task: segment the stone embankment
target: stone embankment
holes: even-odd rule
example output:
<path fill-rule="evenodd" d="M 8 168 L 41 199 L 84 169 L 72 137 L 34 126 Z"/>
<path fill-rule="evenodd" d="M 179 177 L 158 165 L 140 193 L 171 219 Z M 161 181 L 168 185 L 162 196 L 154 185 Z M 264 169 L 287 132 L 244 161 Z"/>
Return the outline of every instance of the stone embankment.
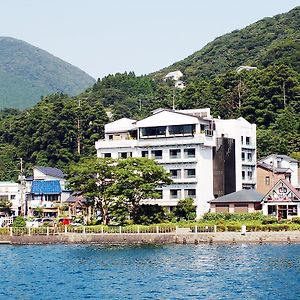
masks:
<path fill-rule="evenodd" d="M 222 232 L 200 233 L 181 232 L 179 233 L 156 233 L 136 234 L 125 233 L 119 234 L 115 233 L 95 234 L 69 233 L 64 233 L 56 235 L 22 235 L 18 236 L 0 235 L 0 244 L 11 244 L 15 245 L 34 244 L 100 244 L 107 245 L 122 244 L 126 245 L 147 244 L 212 244 L 225 243 L 229 244 L 246 243 L 255 243 L 259 244 L 268 243 L 300 243 L 300 231 L 284 231 L 282 232 L 248 232 L 244 235 L 239 232 Z"/>

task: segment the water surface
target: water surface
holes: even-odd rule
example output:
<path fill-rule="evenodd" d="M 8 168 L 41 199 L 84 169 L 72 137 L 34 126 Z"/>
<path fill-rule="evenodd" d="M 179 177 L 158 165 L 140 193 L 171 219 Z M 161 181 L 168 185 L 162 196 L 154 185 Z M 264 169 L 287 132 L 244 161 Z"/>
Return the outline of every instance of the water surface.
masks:
<path fill-rule="evenodd" d="M 290 299 L 300 299 L 300 245 L 192 245 L 146 246 L 135 247 L 121 246 L 106 247 L 95 245 L 76 245 L 20 246 L 0 245 L 0 299 Z"/>

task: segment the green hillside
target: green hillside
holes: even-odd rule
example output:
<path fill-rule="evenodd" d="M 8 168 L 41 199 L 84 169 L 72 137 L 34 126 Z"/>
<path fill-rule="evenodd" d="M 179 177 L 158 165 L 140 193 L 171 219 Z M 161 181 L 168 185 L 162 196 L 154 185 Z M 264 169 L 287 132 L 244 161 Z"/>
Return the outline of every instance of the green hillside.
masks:
<path fill-rule="evenodd" d="M 8 37 L 0 37 L 0 108 L 11 107 L 20 109 L 30 107 L 39 101 L 41 96 L 56 92 L 62 92 L 71 95 L 76 95 L 92 85 L 95 81 L 93 78 L 78 68 L 52 55 L 47 52 L 20 40 Z"/>
<path fill-rule="evenodd" d="M 175 63 L 170 66 L 152 74 L 156 78 L 161 78 L 170 71 L 181 70 L 185 76 L 187 80 L 196 77 L 211 77 L 228 71 L 233 70 L 242 65 L 247 65 L 261 67 L 265 67 L 275 62 L 287 65 L 300 73 L 300 5 L 287 13 L 281 14 L 271 18 L 265 18 L 240 30 L 236 30 L 215 39 L 200 50 L 189 56 L 181 61 Z"/>

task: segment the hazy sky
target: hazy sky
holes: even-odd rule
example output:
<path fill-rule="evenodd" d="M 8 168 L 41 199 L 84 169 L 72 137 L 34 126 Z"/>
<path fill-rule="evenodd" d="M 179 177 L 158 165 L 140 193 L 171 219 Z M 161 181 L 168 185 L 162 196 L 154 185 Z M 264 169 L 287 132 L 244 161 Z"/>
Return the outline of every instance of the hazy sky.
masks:
<path fill-rule="evenodd" d="M 136 74 L 145 74 L 158 70 L 186 57 L 196 51 L 201 49 L 204 45 L 221 35 L 246 26 L 264 17 L 286 12 L 300 4 L 299 0 L 170 0 L 44 0 L 0 0 L 0 36 L 9 36 L 23 40 L 43 49 L 80 68 L 96 78 L 112 73 L 135 70 Z"/>

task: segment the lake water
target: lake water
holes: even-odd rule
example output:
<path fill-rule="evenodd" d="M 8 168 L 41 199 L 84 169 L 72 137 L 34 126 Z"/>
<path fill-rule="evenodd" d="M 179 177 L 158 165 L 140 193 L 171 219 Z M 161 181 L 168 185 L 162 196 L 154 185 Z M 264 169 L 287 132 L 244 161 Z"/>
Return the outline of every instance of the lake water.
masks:
<path fill-rule="evenodd" d="M 296 299 L 300 299 L 300 245 L 192 245 L 146 246 L 134 247 L 120 246 L 106 247 L 94 245 L 66 245 L 20 246 L 0 245 L 0 299 L 142 299 Z"/>

